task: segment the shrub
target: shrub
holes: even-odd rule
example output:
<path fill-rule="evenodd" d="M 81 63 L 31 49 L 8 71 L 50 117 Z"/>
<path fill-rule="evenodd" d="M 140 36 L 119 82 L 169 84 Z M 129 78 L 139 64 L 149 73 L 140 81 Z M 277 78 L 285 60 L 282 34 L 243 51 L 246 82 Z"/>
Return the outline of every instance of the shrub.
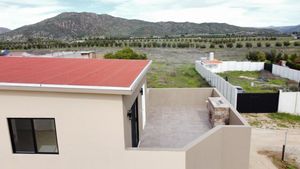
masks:
<path fill-rule="evenodd" d="M 300 70 L 300 64 L 296 64 L 289 61 L 286 63 L 287 66 L 293 69 Z"/>
<path fill-rule="evenodd" d="M 266 59 L 270 61 L 272 63 L 274 63 L 277 55 L 277 51 L 276 50 L 272 50 L 269 52 L 265 52 L 266 56 Z"/>
<path fill-rule="evenodd" d="M 262 43 L 261 42 L 257 42 L 257 47 L 262 47 Z"/>
<path fill-rule="evenodd" d="M 227 43 L 226 46 L 228 48 L 232 48 L 233 47 L 233 43 Z"/>
<path fill-rule="evenodd" d="M 265 47 L 270 47 L 272 45 L 268 42 L 266 42 L 265 45 Z"/>
<path fill-rule="evenodd" d="M 265 61 L 266 59 L 266 54 L 264 52 L 260 51 L 250 51 L 246 56 L 247 59 L 251 61 Z"/>
<path fill-rule="evenodd" d="M 236 48 L 242 48 L 243 46 L 243 44 L 241 43 L 237 43 L 236 46 Z"/>
<path fill-rule="evenodd" d="M 224 45 L 223 44 L 219 44 L 219 48 L 224 48 Z"/>
<path fill-rule="evenodd" d="M 246 44 L 247 49 L 248 48 L 252 48 L 252 43 L 248 42 Z"/>
<path fill-rule="evenodd" d="M 300 42 L 299 41 L 295 41 L 297 42 L 294 42 L 294 46 L 300 46 Z"/>
<path fill-rule="evenodd" d="M 283 44 L 285 47 L 290 46 L 290 42 L 288 41 L 284 41 Z"/>
<path fill-rule="evenodd" d="M 203 45 L 199 45 L 201 46 L 199 47 L 203 49 L 206 48 L 206 45 L 202 44 Z"/>
<path fill-rule="evenodd" d="M 105 59 L 136 59 L 143 60 L 147 59 L 147 58 L 146 54 L 139 54 L 135 52 L 130 48 L 125 48 L 121 50 L 116 52 L 117 53 L 109 53 L 105 55 L 104 56 Z"/>
<path fill-rule="evenodd" d="M 215 44 L 210 44 L 210 48 L 215 48 Z"/>
<path fill-rule="evenodd" d="M 277 42 L 276 41 L 275 46 L 280 47 L 282 46 L 282 43 L 281 42 Z"/>
<path fill-rule="evenodd" d="M 266 56 L 264 52 L 260 51 L 256 53 L 258 61 L 265 61 L 266 60 Z"/>

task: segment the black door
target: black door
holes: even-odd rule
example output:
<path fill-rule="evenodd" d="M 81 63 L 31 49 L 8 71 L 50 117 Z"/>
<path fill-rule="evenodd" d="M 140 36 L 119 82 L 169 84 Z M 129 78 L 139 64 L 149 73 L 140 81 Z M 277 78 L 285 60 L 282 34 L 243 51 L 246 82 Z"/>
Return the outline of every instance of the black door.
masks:
<path fill-rule="evenodd" d="M 132 143 L 132 147 L 137 147 L 139 142 L 139 131 L 138 114 L 138 100 L 136 99 L 132 106 L 130 112 L 131 110 L 131 127 Z"/>

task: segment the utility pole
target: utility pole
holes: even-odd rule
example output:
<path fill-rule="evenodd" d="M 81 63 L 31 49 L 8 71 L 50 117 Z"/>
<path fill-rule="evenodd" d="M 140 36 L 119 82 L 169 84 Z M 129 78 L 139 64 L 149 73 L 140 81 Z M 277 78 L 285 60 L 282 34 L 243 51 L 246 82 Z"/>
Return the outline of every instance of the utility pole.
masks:
<path fill-rule="evenodd" d="M 285 139 L 284 144 L 282 150 L 282 161 L 284 161 L 285 155 L 285 149 L 287 141 L 288 128 L 285 133 Z"/>

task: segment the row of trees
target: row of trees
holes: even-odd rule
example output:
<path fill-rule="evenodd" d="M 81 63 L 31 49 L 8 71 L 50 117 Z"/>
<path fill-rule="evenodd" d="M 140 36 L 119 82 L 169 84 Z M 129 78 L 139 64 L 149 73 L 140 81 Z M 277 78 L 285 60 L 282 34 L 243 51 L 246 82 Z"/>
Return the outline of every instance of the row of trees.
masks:
<path fill-rule="evenodd" d="M 260 51 L 249 51 L 249 52 L 246 56 L 247 59 L 251 61 L 261 61 L 269 63 L 274 63 L 276 64 L 283 60 L 287 62 L 287 66 L 291 67 L 291 68 L 300 70 L 300 55 L 299 55 L 296 53 L 289 55 L 285 53 L 281 52 L 277 52 L 276 50 L 272 50 L 268 52 Z"/>
<path fill-rule="evenodd" d="M 9 49 L 11 50 L 22 49 L 26 50 L 31 49 L 40 49 L 63 48 L 70 48 L 93 47 L 128 47 L 151 48 L 235 48 L 240 48 L 247 47 L 245 48 L 262 47 L 272 47 L 270 46 L 279 47 L 300 46 L 300 42 L 296 41 L 292 43 L 288 41 L 281 42 L 279 41 L 272 44 L 269 42 L 259 42 L 255 43 L 249 42 L 242 43 L 242 42 L 233 43 L 233 42 L 222 43 L 216 44 L 218 43 L 202 43 L 180 42 L 143 42 L 145 43 L 139 42 L 123 42 L 111 40 L 102 40 L 96 41 L 91 41 L 77 42 L 71 43 L 67 43 L 58 41 L 54 41 L 28 42 L 0 42 L 0 49 Z"/>

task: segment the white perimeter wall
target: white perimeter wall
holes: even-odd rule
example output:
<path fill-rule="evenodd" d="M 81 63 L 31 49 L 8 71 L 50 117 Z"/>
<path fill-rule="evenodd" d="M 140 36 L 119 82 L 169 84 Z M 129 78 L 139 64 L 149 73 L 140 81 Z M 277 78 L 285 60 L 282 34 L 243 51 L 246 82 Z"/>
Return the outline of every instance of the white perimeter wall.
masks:
<path fill-rule="evenodd" d="M 251 62 L 247 61 L 243 62 L 231 61 L 225 61 L 217 65 L 217 67 L 211 68 L 207 68 L 211 71 L 215 73 L 217 73 L 229 71 L 259 71 L 264 69 L 264 62 Z"/>
<path fill-rule="evenodd" d="M 278 76 L 299 82 L 300 82 L 300 71 L 288 68 L 289 67 L 285 67 L 273 64 L 272 73 Z"/>
<path fill-rule="evenodd" d="M 279 99 L 278 112 L 284 112 L 294 114 L 300 115 L 300 92 L 280 92 Z"/>
<path fill-rule="evenodd" d="M 200 61 L 196 61 L 195 63 L 195 67 L 198 73 L 213 87 L 217 88 L 222 94 L 231 104 L 235 108 L 236 108 L 237 98 L 237 89 L 232 85 L 228 82 L 218 75 L 212 72 L 208 69 L 202 65 Z"/>
<path fill-rule="evenodd" d="M 300 92 L 282 92 L 281 90 L 279 97 L 278 112 L 283 112 L 300 115 Z M 281 77 L 300 82 L 300 71 L 277 65 L 273 64 L 272 71 L 273 74 Z"/>

